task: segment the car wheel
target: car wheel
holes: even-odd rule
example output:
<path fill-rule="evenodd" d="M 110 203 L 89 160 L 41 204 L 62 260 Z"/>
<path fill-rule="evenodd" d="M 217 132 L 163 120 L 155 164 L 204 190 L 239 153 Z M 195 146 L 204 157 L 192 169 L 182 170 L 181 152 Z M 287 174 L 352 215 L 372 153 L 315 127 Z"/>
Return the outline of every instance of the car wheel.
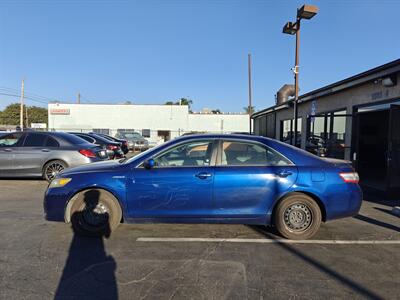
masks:
<path fill-rule="evenodd" d="M 321 210 L 315 200 L 305 194 L 299 193 L 293 193 L 280 201 L 275 211 L 274 219 L 277 231 L 284 237 L 290 239 L 308 239 L 315 235 L 320 226 L 322 218 Z"/>
<path fill-rule="evenodd" d="M 67 167 L 66 163 L 60 160 L 53 160 L 55 161 L 51 161 L 46 164 L 43 169 L 43 177 L 45 180 L 50 181 L 54 179 L 56 175 Z"/>
<path fill-rule="evenodd" d="M 71 199 L 72 203 L 70 215 L 73 228 L 76 233 L 87 236 L 104 236 L 108 237 L 118 226 L 121 222 L 122 214 L 121 208 L 118 201 L 111 193 L 101 189 L 88 189 L 77 194 Z"/>

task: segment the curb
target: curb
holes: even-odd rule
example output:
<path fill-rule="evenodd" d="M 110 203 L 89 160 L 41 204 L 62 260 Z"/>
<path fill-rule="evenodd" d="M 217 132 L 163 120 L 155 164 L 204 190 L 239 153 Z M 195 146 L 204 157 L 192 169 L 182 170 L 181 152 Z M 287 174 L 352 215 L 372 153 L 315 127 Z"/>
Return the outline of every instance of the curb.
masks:
<path fill-rule="evenodd" d="M 394 207 L 392 210 L 392 214 L 396 216 L 400 217 L 400 207 L 398 206 Z"/>

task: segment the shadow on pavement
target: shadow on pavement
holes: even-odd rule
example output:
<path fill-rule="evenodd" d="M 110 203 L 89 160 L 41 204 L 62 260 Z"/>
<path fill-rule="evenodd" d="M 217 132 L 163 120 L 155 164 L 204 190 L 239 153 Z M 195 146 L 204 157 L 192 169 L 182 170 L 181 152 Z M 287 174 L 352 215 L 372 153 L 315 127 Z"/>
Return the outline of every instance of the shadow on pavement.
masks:
<path fill-rule="evenodd" d="M 65 264 L 62 275 L 57 288 L 54 299 L 118 299 L 118 288 L 117 287 L 115 272 L 116 271 L 116 263 L 113 257 L 105 253 L 104 238 L 108 238 L 110 236 L 109 226 L 107 226 L 102 236 L 86 237 L 81 235 L 73 228 L 74 233 L 73 238 L 69 249 L 68 257 Z M 91 205 L 98 203 L 98 191 L 92 191 L 90 196 L 85 195 L 85 199 L 84 200 L 88 206 L 88 199 L 90 197 Z M 76 213 L 72 217 L 73 220 L 80 220 L 83 217 L 83 212 Z M 97 195 L 93 195 L 93 192 L 97 192 Z M 93 196 L 95 196 L 93 204 Z M 96 213 L 92 211 L 92 214 Z"/>
<path fill-rule="evenodd" d="M 397 217 L 392 211 L 391 209 L 386 209 L 378 207 L 374 207 L 374 209 L 375 209 L 382 212 L 386 213 L 392 216 Z"/>
<path fill-rule="evenodd" d="M 388 199 L 382 192 L 378 192 L 372 191 L 366 188 L 363 188 L 363 201 L 379 204 L 392 207 L 400 205 L 400 199 Z"/>
<path fill-rule="evenodd" d="M 363 215 L 357 214 L 359 215 L 354 216 L 353 218 L 375 225 L 392 230 L 397 231 L 395 232 L 400 232 L 400 227 L 377 220 Z"/>
<path fill-rule="evenodd" d="M 299 250 L 289 244 L 281 243 L 276 243 L 279 247 L 314 267 L 321 272 L 324 273 L 342 284 L 346 286 L 366 299 L 383 299 L 382 297 L 353 280 L 341 274 L 306 254 Z M 263 226 L 248 226 L 257 232 L 263 232 L 265 236 L 271 239 L 275 239 L 280 238 L 271 233 L 274 229 L 265 230 Z"/>

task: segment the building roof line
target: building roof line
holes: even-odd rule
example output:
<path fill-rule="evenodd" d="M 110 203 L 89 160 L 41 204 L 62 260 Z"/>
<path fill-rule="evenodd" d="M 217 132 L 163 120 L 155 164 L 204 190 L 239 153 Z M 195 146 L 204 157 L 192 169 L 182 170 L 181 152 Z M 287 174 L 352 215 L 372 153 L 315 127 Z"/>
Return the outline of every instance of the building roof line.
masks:
<path fill-rule="evenodd" d="M 373 80 L 377 78 L 383 77 L 400 71 L 400 59 L 398 59 L 385 64 L 363 72 L 344 79 L 320 88 L 299 96 L 299 103 L 310 101 L 318 97 L 321 97 L 338 92 L 345 89 Z M 260 111 L 253 114 L 252 118 L 269 112 L 276 109 L 277 106 L 281 106 L 282 104 L 272 106 Z M 285 103 L 290 104 L 294 100 L 290 100 Z"/>

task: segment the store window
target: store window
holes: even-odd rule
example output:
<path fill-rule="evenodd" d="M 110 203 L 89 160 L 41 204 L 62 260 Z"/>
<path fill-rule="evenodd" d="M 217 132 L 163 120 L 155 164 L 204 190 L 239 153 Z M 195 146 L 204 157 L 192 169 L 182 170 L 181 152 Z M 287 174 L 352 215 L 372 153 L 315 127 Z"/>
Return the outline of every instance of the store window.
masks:
<path fill-rule="evenodd" d="M 142 129 L 142 136 L 146 138 L 150 138 L 150 129 Z"/>
<path fill-rule="evenodd" d="M 110 134 L 110 129 L 106 129 L 102 128 L 103 129 L 99 128 L 96 128 L 92 130 L 94 131 L 92 132 L 96 133 L 108 135 Z"/>
<path fill-rule="evenodd" d="M 301 132 L 302 118 L 298 118 L 297 121 L 297 136 L 296 143 L 294 143 L 294 124 L 293 119 L 290 119 L 281 121 L 281 136 L 280 140 L 284 142 L 292 145 L 294 144 L 298 147 L 302 146 L 301 145 Z"/>
<path fill-rule="evenodd" d="M 346 119 L 352 115 L 347 115 L 345 110 L 340 110 L 342 111 L 328 112 L 316 115 L 308 118 L 308 126 L 306 150 L 320 156 L 324 156 L 342 159 L 344 159 L 346 149 L 350 146 L 345 145 L 346 129 Z"/>

